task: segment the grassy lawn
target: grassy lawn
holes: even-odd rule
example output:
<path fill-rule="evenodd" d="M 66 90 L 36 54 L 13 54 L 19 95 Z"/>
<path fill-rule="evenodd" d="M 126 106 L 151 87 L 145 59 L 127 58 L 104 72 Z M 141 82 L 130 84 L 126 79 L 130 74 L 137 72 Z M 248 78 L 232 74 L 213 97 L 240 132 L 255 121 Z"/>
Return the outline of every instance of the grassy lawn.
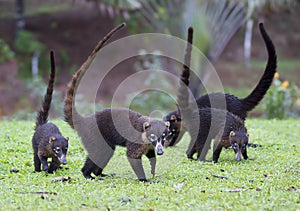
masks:
<path fill-rule="evenodd" d="M 151 178 L 149 161 L 144 157 L 144 167 L 150 183 L 139 183 L 127 160 L 124 148 L 117 148 L 114 156 L 109 164 L 105 169 L 105 173 L 112 175 L 102 180 L 85 180 L 80 171 L 85 159 L 86 153 L 78 137 L 68 125 L 60 120 L 53 121 L 61 128 L 63 134 L 70 137 L 70 143 L 67 166 L 52 175 L 33 172 L 33 154 L 31 145 L 34 123 L 23 121 L 8 121 L 0 122 L 0 135 L 2 154 L 0 158 L 0 184 L 1 188 L 0 201 L 1 210 L 54 210 L 184 210 L 300 210 L 300 130 L 300 121 L 295 119 L 279 121 L 273 120 L 251 119 L 247 121 L 251 141 L 263 145 L 260 147 L 248 149 L 249 160 L 238 162 L 234 160 L 234 153 L 230 150 L 223 150 L 218 164 L 190 161 L 184 156 L 189 140 L 188 134 L 176 147 L 166 149 L 164 155 L 158 157 L 157 166 L 157 174 L 155 178 Z M 50 180 L 58 176 L 70 177 L 70 181 L 64 182 L 54 182 Z M 222 179 L 212 175 L 227 177 Z M 211 151 L 207 157 L 211 160 Z M 10 172 L 17 169 L 18 173 Z"/>

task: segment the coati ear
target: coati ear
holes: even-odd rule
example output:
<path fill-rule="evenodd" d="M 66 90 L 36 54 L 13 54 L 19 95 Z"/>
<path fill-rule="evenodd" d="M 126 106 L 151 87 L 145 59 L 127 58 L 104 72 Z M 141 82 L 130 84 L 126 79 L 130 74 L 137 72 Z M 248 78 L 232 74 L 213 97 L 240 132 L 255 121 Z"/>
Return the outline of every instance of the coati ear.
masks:
<path fill-rule="evenodd" d="M 56 139 L 55 137 L 51 136 L 49 139 L 49 143 L 53 143 Z"/>
<path fill-rule="evenodd" d="M 68 141 L 69 141 L 69 137 L 65 137 L 65 140 Z"/>
<path fill-rule="evenodd" d="M 231 131 L 229 135 L 230 137 L 234 137 L 236 135 L 234 131 Z"/>
<path fill-rule="evenodd" d="M 170 122 L 168 121 L 166 121 L 165 124 L 169 129 L 170 126 Z"/>
<path fill-rule="evenodd" d="M 247 132 L 246 137 L 249 137 L 249 134 Z"/>
<path fill-rule="evenodd" d="M 144 131 L 148 128 L 150 127 L 150 123 L 148 122 L 144 122 L 143 125 L 143 129 Z"/>
<path fill-rule="evenodd" d="M 175 115 L 171 115 L 170 120 L 173 121 L 177 120 L 176 116 Z"/>

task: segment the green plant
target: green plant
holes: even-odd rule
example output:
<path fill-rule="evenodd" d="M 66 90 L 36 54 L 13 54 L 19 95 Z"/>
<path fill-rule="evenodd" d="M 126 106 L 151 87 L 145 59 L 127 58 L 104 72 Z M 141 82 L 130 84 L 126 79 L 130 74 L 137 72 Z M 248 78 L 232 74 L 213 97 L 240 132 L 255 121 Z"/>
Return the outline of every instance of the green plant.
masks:
<path fill-rule="evenodd" d="M 31 75 L 32 58 L 35 53 L 39 53 L 38 61 L 39 59 L 39 70 L 48 70 L 49 65 L 50 63 L 49 54 L 45 55 L 44 53 L 46 48 L 44 44 L 43 44 L 37 40 L 36 34 L 33 33 L 29 31 L 23 30 L 22 30 L 18 32 L 18 33 L 14 44 L 15 50 L 18 56 L 17 57 L 18 64 L 19 68 L 19 76 L 23 77 L 24 78 L 29 78 Z"/>
<path fill-rule="evenodd" d="M 152 111 L 155 110 L 165 111 L 174 109 L 174 104 L 175 106 L 174 100 L 166 93 L 170 93 L 173 88 L 172 84 L 164 74 L 160 74 L 156 71 L 151 71 L 147 77 L 144 82 L 145 88 L 149 87 L 153 87 L 158 88 L 155 90 L 151 89 L 142 91 L 141 94 L 139 91 L 132 93 L 127 96 L 127 100 L 130 104 L 130 108 L 138 111 L 142 113 L 147 114 Z M 150 53 L 144 50 L 140 50 L 138 60 L 135 64 L 134 67 L 136 71 L 151 70 L 162 70 L 163 68 L 159 55 L 161 54 L 158 50 Z"/>
<path fill-rule="evenodd" d="M 15 48 L 18 52 L 28 54 L 32 54 L 37 51 L 38 51 L 42 52 L 45 48 L 45 46 L 37 40 L 36 35 L 29 31 L 23 30 L 18 32 L 15 42 Z"/>
<path fill-rule="evenodd" d="M 0 64 L 5 62 L 10 61 L 14 59 L 14 55 L 13 50 L 12 52 L 9 46 L 4 40 L 0 39 Z"/>
<path fill-rule="evenodd" d="M 290 84 L 287 80 L 283 81 L 279 80 L 279 75 L 280 74 L 276 73 L 274 78 L 273 85 L 269 90 L 263 102 L 263 108 L 265 111 L 265 116 L 269 119 L 275 118 L 282 119 L 286 118 L 290 116 L 291 116 L 291 111 L 297 98 L 297 87 L 294 83 Z"/>

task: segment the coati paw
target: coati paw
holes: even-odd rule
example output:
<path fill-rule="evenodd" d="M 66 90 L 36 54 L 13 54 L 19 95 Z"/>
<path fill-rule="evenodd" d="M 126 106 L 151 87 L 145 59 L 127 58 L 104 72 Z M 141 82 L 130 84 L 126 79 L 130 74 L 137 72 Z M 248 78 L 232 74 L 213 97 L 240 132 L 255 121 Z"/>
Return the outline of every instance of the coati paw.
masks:
<path fill-rule="evenodd" d="M 47 173 L 49 173 L 49 168 L 44 168 L 43 171 Z"/>
<path fill-rule="evenodd" d="M 85 175 L 83 176 L 87 179 L 94 180 L 95 178 L 93 176 L 89 175 Z"/>
<path fill-rule="evenodd" d="M 48 169 L 47 171 L 44 171 L 49 174 L 53 174 L 55 170 Z"/>
<path fill-rule="evenodd" d="M 139 179 L 140 182 L 148 182 L 148 180 L 146 179 Z"/>

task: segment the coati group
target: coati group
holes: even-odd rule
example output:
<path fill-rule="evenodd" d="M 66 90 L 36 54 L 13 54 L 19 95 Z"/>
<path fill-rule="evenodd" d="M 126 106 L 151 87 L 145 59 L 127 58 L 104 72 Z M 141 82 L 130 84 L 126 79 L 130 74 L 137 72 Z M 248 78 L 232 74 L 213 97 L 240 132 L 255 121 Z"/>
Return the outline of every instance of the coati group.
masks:
<path fill-rule="evenodd" d="M 223 147 L 232 146 L 238 161 L 243 157 L 247 159 L 248 134 L 244 122 L 248 112 L 254 108 L 262 99 L 270 86 L 276 70 L 276 52 L 273 44 L 262 24 L 259 25 L 269 56 L 267 65 L 264 73 L 258 84 L 248 97 L 241 99 L 230 94 L 216 93 L 204 95 L 197 99 L 197 109 L 191 108 L 189 100 L 189 81 L 193 34 L 193 28 L 189 28 L 181 80 L 177 95 L 178 109 L 170 113 L 162 120 L 158 120 L 126 108 L 106 108 L 86 117 L 79 114 L 75 107 L 75 92 L 80 79 L 87 70 L 100 50 L 113 34 L 125 26 L 125 24 L 121 24 L 108 33 L 96 46 L 90 55 L 80 68 L 74 74 L 68 86 L 64 102 L 64 109 L 65 121 L 76 131 L 88 153 L 85 163 L 81 170 L 84 177 L 88 179 L 93 179 L 92 173 L 96 176 L 105 176 L 102 172 L 114 153 L 116 146 L 127 147 L 127 158 L 139 181 L 147 181 L 141 159 L 143 154 L 150 160 L 151 172 L 155 176 L 156 154 L 162 156 L 164 147 L 173 146 L 179 141 L 184 131 L 189 131 L 191 139 L 187 153 L 187 157 L 193 160 L 193 155 L 197 153 L 197 160 L 204 160 L 209 149 L 212 139 L 214 139 L 213 150 L 213 161 L 217 162 Z M 66 157 L 68 149 L 68 138 L 63 137 L 57 126 L 47 122 L 52 97 L 55 74 L 55 67 L 54 54 L 52 51 L 50 55 L 51 65 L 51 72 L 46 93 L 42 104 L 42 108 L 38 111 L 35 130 L 32 140 L 32 144 L 34 152 L 34 167 L 37 172 L 41 171 L 41 165 L 44 172 L 52 173 L 59 168 L 61 164 L 67 164 Z M 220 108 L 217 103 L 210 103 L 220 101 L 225 98 L 226 108 Z M 49 167 L 47 158 L 53 158 Z"/>
<path fill-rule="evenodd" d="M 213 157 L 213 161 L 217 163 L 222 146 L 232 146 L 236 154 L 236 159 L 240 160 L 242 154 L 245 159 L 248 159 L 246 148 L 248 141 L 248 136 L 247 131 L 244 125 L 244 121 L 247 117 L 247 113 L 256 107 L 264 96 L 271 85 L 277 68 L 277 58 L 275 48 L 270 38 L 266 32 L 262 23 L 260 23 L 259 28 L 266 47 L 268 52 L 268 61 L 263 75 L 259 82 L 252 92 L 246 97 L 241 99 L 233 95 L 220 93 L 212 93 L 199 97 L 196 101 L 198 109 L 196 111 L 191 109 L 188 104 L 189 91 L 183 86 L 179 87 L 178 101 L 179 105 L 181 104 L 181 111 L 178 109 L 170 113 L 163 118 L 171 123 L 170 130 L 172 134 L 169 142 L 169 146 L 174 146 L 181 138 L 186 129 L 191 134 L 192 138 L 187 154 L 187 158 L 193 158 L 193 154 L 198 153 L 197 159 L 204 160 L 210 145 L 211 139 L 215 138 Z M 188 87 L 189 70 L 188 66 L 184 66 L 181 78 L 181 81 Z M 199 130 L 194 128 L 195 126 L 195 117 L 200 118 Z M 186 118 L 182 120 L 181 115 L 185 113 Z M 219 128 L 225 128 L 220 131 Z"/>

